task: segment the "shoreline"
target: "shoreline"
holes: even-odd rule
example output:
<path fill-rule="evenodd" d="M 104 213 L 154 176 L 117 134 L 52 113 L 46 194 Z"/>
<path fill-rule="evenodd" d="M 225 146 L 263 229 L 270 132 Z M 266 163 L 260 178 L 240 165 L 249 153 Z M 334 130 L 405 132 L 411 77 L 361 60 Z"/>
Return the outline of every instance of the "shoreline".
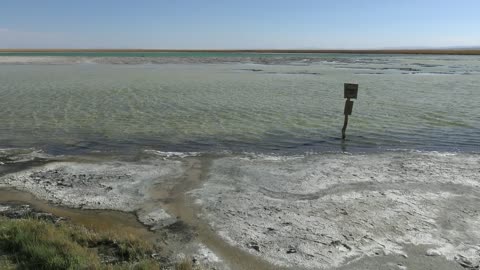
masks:
<path fill-rule="evenodd" d="M 141 161 L 107 161 L 90 157 L 63 157 L 60 161 L 54 159 L 30 166 L 22 166 L 19 171 L 5 170 L 0 179 L 0 204 L 12 202 L 25 203 L 45 212 L 66 218 L 77 224 L 95 229 L 112 230 L 135 235 L 153 243 L 159 242 L 171 255 L 169 259 L 173 262 L 181 263 L 185 258 L 192 258 L 194 264 L 221 270 L 238 269 L 248 269 L 251 265 L 256 269 L 279 269 L 268 264 L 262 259 L 242 251 L 224 242 L 208 225 L 197 218 L 193 203 L 184 193 L 201 185 L 205 174 L 203 170 L 208 167 L 208 157 L 200 160 L 193 156 L 172 154 L 163 157 L 156 155 Z M 166 176 L 156 175 L 150 179 L 146 178 L 140 181 L 149 183 L 147 188 L 136 189 L 130 181 L 139 177 L 133 171 L 152 171 L 153 167 L 148 168 L 144 167 L 134 168 L 140 164 L 151 163 L 154 160 L 183 171 L 179 173 L 167 174 L 168 182 L 160 180 Z M 93 191 L 79 182 L 78 176 L 95 179 L 97 191 Z M 105 185 L 110 177 L 124 188 L 116 195 Z M 125 180 L 122 171 L 126 168 L 132 171 Z M 118 167 L 108 169 L 113 163 L 122 163 L 119 174 Z M 118 195 L 124 195 L 127 200 L 117 200 Z M 82 201 L 76 199 L 77 195 L 85 197 Z M 129 204 L 133 200 L 137 201 L 135 205 Z M 52 177 L 51 172 L 61 177 Z M 2 165 L 15 165 L 16 161 L 12 164 L 7 163 Z M 101 166 L 101 170 L 95 169 Z M 133 195 L 132 199 L 127 199 Z"/>
<path fill-rule="evenodd" d="M 399 49 L 375 50 L 333 49 L 309 50 L 286 49 L 272 50 L 267 49 L 251 50 L 248 49 L 244 50 L 201 50 L 193 49 L 189 50 L 175 49 L 37 49 L 31 48 L 33 49 L 0 49 L 0 53 L 53 53 L 57 52 L 62 53 L 66 52 L 79 53 L 110 53 L 108 52 L 119 53 L 123 52 L 128 53 L 210 53 L 250 53 L 295 54 L 301 54 L 305 53 L 312 54 L 389 54 L 399 54 L 436 55 L 480 55 L 480 49 Z"/>
<path fill-rule="evenodd" d="M 380 154 L 333 154 L 290 157 L 241 155 L 183 157 L 179 156 L 157 156 L 158 161 L 122 161 L 121 167 L 143 171 L 155 169 L 137 166 L 144 163 L 181 166 L 181 173 L 163 175 L 169 181 L 156 181 L 147 189 L 130 189 L 129 180 L 116 179 L 125 187 L 117 193 L 128 197 L 135 193 L 135 199 L 144 198 L 134 210 L 137 220 L 152 230 L 168 235 L 173 249 L 192 254 L 223 269 L 273 269 L 298 267 L 302 269 L 357 269 L 369 264 L 371 269 L 379 269 L 386 263 L 398 262 L 409 269 L 416 269 L 422 266 L 422 258 L 439 267 L 456 266 L 466 261 L 476 266 L 480 260 L 472 251 L 480 250 L 480 231 L 475 226 L 480 220 L 480 216 L 473 210 L 479 205 L 476 198 L 480 192 L 480 183 L 477 178 L 476 164 L 480 163 L 479 154 L 451 153 L 392 152 Z M 72 172 L 89 175 L 99 183 L 108 185 L 108 178 L 123 175 L 121 171 L 112 175 L 111 165 L 114 161 L 75 162 L 65 157 L 61 160 L 22 169 L 20 173 L 9 172 L 0 178 L 11 187 L 24 190 L 45 199 L 58 198 L 60 194 L 70 194 L 68 190 L 87 196 L 92 196 L 92 191 L 78 183 Z M 50 180 L 54 184 L 38 181 L 39 172 L 57 170 L 64 176 Z M 92 208 L 91 205 L 79 205 L 77 201 L 52 200 L 53 205 L 64 205 L 76 208 Z M 101 191 L 96 195 L 108 200 L 110 193 Z M 97 208 L 113 208 L 110 204 L 100 204 Z M 95 210 L 75 210 L 85 214 Z M 133 172 L 129 177 L 142 178 Z M 118 205 L 112 209 L 122 210 Z M 467 225 L 456 222 L 463 220 Z M 302 236 L 295 239 L 291 235 Z"/>

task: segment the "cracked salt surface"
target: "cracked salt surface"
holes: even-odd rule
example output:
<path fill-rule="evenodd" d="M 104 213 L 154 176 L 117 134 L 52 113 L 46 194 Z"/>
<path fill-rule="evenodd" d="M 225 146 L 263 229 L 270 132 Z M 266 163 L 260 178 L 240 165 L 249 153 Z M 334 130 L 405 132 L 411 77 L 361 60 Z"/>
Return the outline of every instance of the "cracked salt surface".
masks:
<path fill-rule="evenodd" d="M 441 153 L 396 152 L 383 154 L 353 155 L 332 154 L 306 157 L 302 159 L 286 159 L 231 157 L 214 160 L 206 183 L 200 188 L 190 193 L 202 207 L 202 217 L 209 222 L 225 240 L 238 247 L 280 266 L 311 268 L 328 268 L 339 267 L 370 256 L 399 255 L 407 256 L 404 247 L 410 245 L 432 247 L 430 253 L 458 263 L 463 267 L 479 265 L 480 256 L 480 156 L 475 154 L 446 155 Z"/>
<path fill-rule="evenodd" d="M 30 192 L 42 199 L 48 200 L 54 203 L 76 208 L 95 209 L 107 209 L 125 211 L 135 211 L 148 199 L 148 190 L 155 184 L 171 181 L 183 173 L 180 161 L 157 161 L 146 161 L 138 163 L 115 162 L 95 163 L 61 162 L 55 162 L 39 167 L 7 175 L 0 179 L 0 185 L 9 186 Z M 159 219 L 159 213 L 153 213 L 150 218 Z"/>

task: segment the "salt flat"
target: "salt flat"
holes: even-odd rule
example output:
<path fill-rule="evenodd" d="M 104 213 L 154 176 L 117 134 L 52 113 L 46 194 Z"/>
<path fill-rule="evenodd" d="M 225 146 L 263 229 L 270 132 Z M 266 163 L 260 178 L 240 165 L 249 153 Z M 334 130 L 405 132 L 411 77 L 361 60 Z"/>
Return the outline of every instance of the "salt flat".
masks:
<path fill-rule="evenodd" d="M 282 266 L 293 267 L 299 266 L 314 269 L 339 267 L 367 256 L 382 256 L 392 254 L 409 256 L 404 249 L 405 245 L 427 246 L 422 252 L 427 255 L 440 256 L 451 261 L 467 258 L 474 265 L 478 265 L 480 258 L 480 213 L 478 209 L 480 202 L 480 156 L 475 155 L 428 153 L 386 153 L 375 155 L 327 155 L 291 158 L 256 158 L 234 157 L 219 159 L 214 162 L 207 181 L 202 188 L 191 192 L 203 210 L 202 218 L 208 221 L 226 241 L 253 254 L 264 257 L 272 263 Z"/>

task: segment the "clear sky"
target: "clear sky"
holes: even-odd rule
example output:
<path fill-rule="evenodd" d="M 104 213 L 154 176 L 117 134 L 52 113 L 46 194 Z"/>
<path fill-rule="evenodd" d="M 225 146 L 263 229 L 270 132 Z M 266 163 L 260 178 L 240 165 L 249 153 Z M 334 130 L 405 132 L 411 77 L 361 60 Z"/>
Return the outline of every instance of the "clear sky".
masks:
<path fill-rule="evenodd" d="M 480 0 L 202 0 L 0 0 L 0 48 L 150 48 L 193 49 L 251 49 L 260 48 L 271 49 L 386 48 L 412 48 L 470 46 L 480 46 Z"/>

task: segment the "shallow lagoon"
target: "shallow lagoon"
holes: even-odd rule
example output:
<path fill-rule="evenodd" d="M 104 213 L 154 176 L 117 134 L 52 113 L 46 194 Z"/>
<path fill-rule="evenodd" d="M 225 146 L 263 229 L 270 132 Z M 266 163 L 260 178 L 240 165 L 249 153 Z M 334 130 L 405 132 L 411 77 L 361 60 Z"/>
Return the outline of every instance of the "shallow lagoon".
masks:
<path fill-rule="evenodd" d="M 312 57 L 294 55 L 266 57 L 258 55 L 254 57 L 185 57 L 125 58 L 103 57 L 14 57 L 14 64 L 5 64 L 10 57 L 0 58 L 0 93 L 0 141 L 1 145 L 14 147 L 39 146 L 70 150 L 80 148 L 84 150 L 117 150 L 130 147 L 168 151 L 192 151 L 275 152 L 372 151 L 391 149 L 409 149 L 469 151 L 480 148 L 480 91 L 480 56 L 370 56 L 360 55 Z M 343 82 L 355 82 L 360 84 L 359 98 L 355 103 L 348 131 L 348 140 L 344 145 L 338 138 L 343 121 Z"/>

